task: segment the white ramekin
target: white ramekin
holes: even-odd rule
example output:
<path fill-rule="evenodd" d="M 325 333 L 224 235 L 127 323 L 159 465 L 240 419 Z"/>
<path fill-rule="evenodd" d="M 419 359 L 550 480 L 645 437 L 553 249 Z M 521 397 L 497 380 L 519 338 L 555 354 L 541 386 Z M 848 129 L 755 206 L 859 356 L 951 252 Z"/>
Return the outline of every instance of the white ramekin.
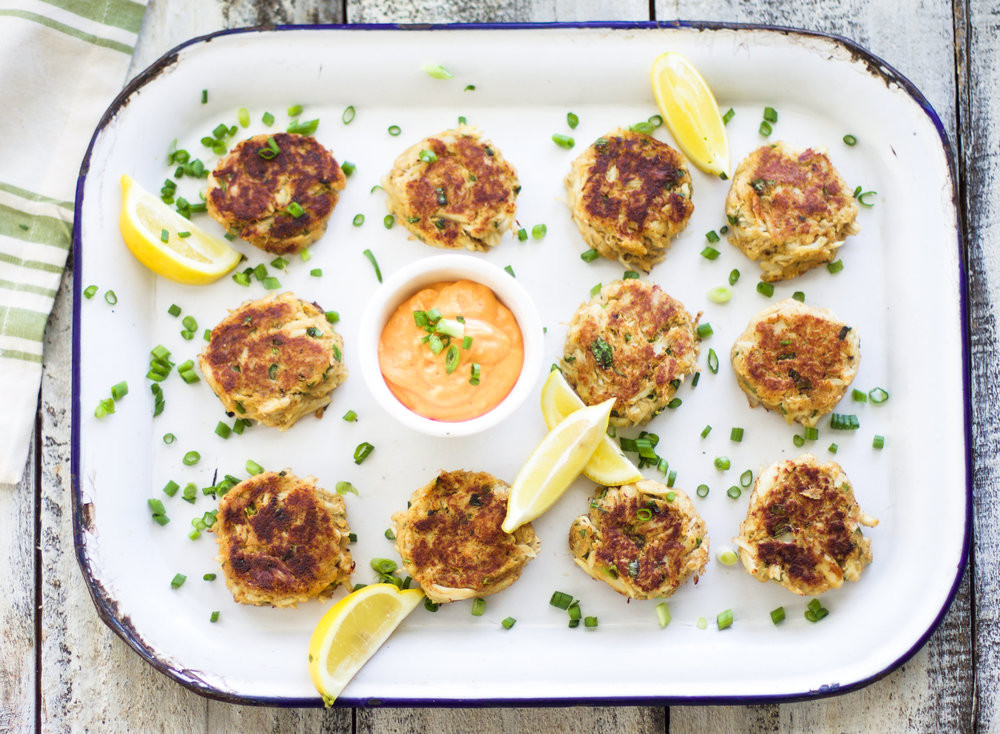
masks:
<path fill-rule="evenodd" d="M 432 436 L 447 437 L 468 436 L 496 426 L 514 412 L 533 390 L 541 371 L 543 354 L 543 328 L 536 309 L 527 291 L 507 272 L 472 255 L 448 254 L 421 259 L 402 268 L 387 278 L 370 299 L 361 320 L 358 339 L 358 352 L 364 380 L 379 405 L 404 426 Z M 378 343 L 384 326 L 397 307 L 423 287 L 436 282 L 463 280 L 473 281 L 489 287 L 514 316 L 521 331 L 524 349 L 524 360 L 519 378 L 510 392 L 497 406 L 478 418 L 457 422 L 438 421 L 416 414 L 400 402 L 391 391 L 384 380 L 378 361 Z"/>

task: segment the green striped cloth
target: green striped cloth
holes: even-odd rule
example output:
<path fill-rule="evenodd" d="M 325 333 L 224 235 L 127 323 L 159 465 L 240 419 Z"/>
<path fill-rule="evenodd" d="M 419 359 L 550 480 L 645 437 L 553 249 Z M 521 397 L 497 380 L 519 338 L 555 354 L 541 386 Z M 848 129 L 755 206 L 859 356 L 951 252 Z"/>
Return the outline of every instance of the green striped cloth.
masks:
<path fill-rule="evenodd" d="M 145 0 L 0 0 L 0 97 L 4 105 L 0 126 L 0 355 L 0 403 L 4 408 L 0 428 L 0 484 L 18 483 L 23 473 L 36 413 L 43 355 L 43 336 L 71 244 L 75 182 L 83 155 L 100 116 L 123 84 L 145 9 Z"/>

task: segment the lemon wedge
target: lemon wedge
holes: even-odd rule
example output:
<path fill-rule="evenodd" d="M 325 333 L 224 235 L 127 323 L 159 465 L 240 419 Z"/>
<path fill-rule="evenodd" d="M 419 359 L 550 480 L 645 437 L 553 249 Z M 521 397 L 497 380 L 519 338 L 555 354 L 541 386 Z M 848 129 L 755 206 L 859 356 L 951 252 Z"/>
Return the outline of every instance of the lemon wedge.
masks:
<path fill-rule="evenodd" d="M 395 585 L 383 583 L 366 586 L 346 596 L 325 613 L 315 628 L 308 646 L 308 665 L 311 678 L 327 706 L 333 703 L 353 677 L 375 653 L 400 623 L 420 602 L 424 595 L 420 589 L 399 590 Z"/>
<path fill-rule="evenodd" d="M 121 215 L 119 221 L 121 232 L 126 246 L 141 263 L 156 273 L 169 279 L 186 284 L 204 284 L 216 281 L 230 271 L 239 263 L 242 256 L 224 241 L 209 235 L 166 205 L 156 196 L 145 190 L 127 175 L 122 175 L 121 182 L 123 195 Z M 183 232 L 190 233 L 181 238 Z"/>
<path fill-rule="evenodd" d="M 581 472 L 589 479 L 604 486 L 618 486 L 641 480 L 643 476 L 612 439 L 606 433 L 599 442 L 596 449 Z M 546 426 L 550 430 L 571 413 L 586 406 L 569 385 L 559 370 L 552 370 L 541 391 L 541 409 Z"/>
<path fill-rule="evenodd" d="M 659 56 L 654 62 L 651 74 L 653 90 L 662 115 L 680 148 L 694 165 L 704 172 L 716 175 L 729 174 L 730 157 L 728 140 L 724 124 L 715 97 L 705 80 L 684 56 L 675 52 L 668 52 Z"/>
<path fill-rule="evenodd" d="M 507 533 L 538 517 L 558 499 L 591 458 L 606 430 L 614 399 L 610 399 L 597 405 L 574 411 L 556 425 L 535 449 L 517 476 L 510 491 L 506 516 L 501 527 Z"/>

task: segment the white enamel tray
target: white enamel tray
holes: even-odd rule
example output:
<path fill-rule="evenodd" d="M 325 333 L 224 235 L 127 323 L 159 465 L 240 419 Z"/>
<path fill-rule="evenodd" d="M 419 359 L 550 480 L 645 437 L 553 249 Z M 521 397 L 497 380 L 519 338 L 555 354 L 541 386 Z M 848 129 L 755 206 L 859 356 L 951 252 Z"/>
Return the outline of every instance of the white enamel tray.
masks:
<path fill-rule="evenodd" d="M 595 284 L 623 276 L 618 263 L 580 261 L 586 247 L 567 214 L 562 183 L 571 161 L 590 142 L 615 127 L 645 120 L 657 112 L 649 82 L 651 61 L 664 50 L 680 50 L 704 73 L 724 109 L 736 110 L 728 126 L 734 164 L 766 140 L 757 131 L 766 105 L 780 114 L 771 139 L 825 148 L 849 184 L 878 192 L 860 213 L 861 232 L 842 247 L 843 272 L 820 268 L 777 287 L 771 300 L 755 291 L 759 270 L 724 240 L 714 263 L 700 256 L 706 233 L 725 224 L 723 204 L 729 184 L 693 170 L 695 211 L 689 226 L 649 277 L 715 329 L 701 348 L 718 352 L 721 368 L 678 391 L 684 403 L 649 423 L 685 492 L 705 482 L 712 493 L 694 501 L 707 522 L 713 559 L 698 585 L 687 584 L 668 600 L 673 621 L 661 630 L 651 601 L 629 602 L 573 565 L 566 538 L 571 519 L 586 511 L 592 485 L 581 479 L 535 526 L 543 548 L 514 587 L 488 599 L 484 616 L 472 617 L 469 602 L 414 612 L 346 689 L 342 703 L 450 704 L 597 701 L 739 701 L 807 697 L 854 689 L 888 672 L 920 648 L 948 607 L 964 564 L 969 510 L 964 281 L 947 143 L 936 116 L 913 86 L 878 60 L 843 40 L 764 27 L 584 27 L 285 29 L 223 34 L 185 44 L 141 75 L 113 105 L 97 131 L 82 170 L 77 201 L 73 493 L 78 556 L 102 618 L 155 667 L 203 695 L 236 701 L 288 705 L 319 704 L 306 670 L 306 643 L 329 601 L 280 610 L 237 605 L 223 584 L 213 535 L 189 541 L 190 521 L 216 505 L 200 493 L 195 506 L 160 492 L 168 480 L 205 486 L 226 472 L 245 478 L 245 461 L 317 476 L 325 488 L 348 479 L 361 493 L 347 498 L 359 582 L 372 582 L 371 557 L 397 557 L 384 534 L 391 514 L 441 469 L 482 469 L 510 481 L 545 431 L 535 395 L 504 424 L 476 438 L 437 440 L 398 427 L 376 406 L 364 385 L 354 347 L 363 307 L 378 285 L 362 250 L 371 249 L 385 274 L 439 252 L 407 238 L 404 228 L 384 229 L 384 193 L 371 190 L 403 149 L 423 137 L 452 127 L 463 114 L 499 147 L 520 172 L 519 221 L 525 227 L 547 224 L 543 240 L 508 238 L 490 254 L 467 255 L 512 268 L 544 316 L 546 365 L 560 357 L 567 321 Z M 146 372 L 151 348 L 161 342 L 182 362 L 202 349 L 201 334 L 244 300 L 265 295 L 261 284 L 243 288 L 227 277 L 210 287 L 185 287 L 155 277 L 127 254 L 118 230 L 121 173 L 156 192 L 170 171 L 165 159 L 172 138 L 213 166 L 215 157 L 198 142 L 219 123 L 236 124 L 238 107 L 248 107 L 254 123 L 240 136 L 264 131 L 261 115 L 270 110 L 283 130 L 289 105 L 304 104 L 303 119 L 320 118 L 317 139 L 357 168 L 308 264 L 295 259 L 279 277 L 283 287 L 339 313 L 350 375 L 321 421 L 309 416 L 285 434 L 259 426 L 224 441 L 212 431 L 226 415 L 206 384 L 186 385 L 174 374 L 163 384 L 167 410 L 154 420 Z M 734 502 L 725 492 L 743 473 L 807 451 L 843 464 L 864 510 L 882 521 L 870 532 L 875 560 L 859 582 L 822 596 L 830 615 L 816 625 L 803 619 L 806 600 L 714 560 L 745 514 L 748 492 Z M 881 406 L 843 401 L 838 412 L 857 413 L 862 428 L 852 434 L 820 426 L 820 438 L 799 450 L 780 416 L 748 408 L 727 361 L 732 342 L 755 312 L 798 289 L 810 304 L 831 308 L 861 332 L 862 360 L 855 387 L 888 389 L 891 399 Z M 600 618 L 597 630 L 568 629 L 566 614 L 547 603 L 556 589 L 580 598 L 584 614 Z M 97 421 L 94 407 L 123 378 L 132 390 L 113 415 Z M 705 295 L 736 267 L 742 274 L 730 304 L 714 305 Z M 174 302 L 199 321 L 196 339 L 186 342 L 168 308 Z M 163 528 L 149 519 L 146 498 L 163 498 L 172 522 Z M 436 81 L 420 70 L 423 63 L 443 64 L 456 78 Z M 353 448 L 366 440 L 377 448 L 362 466 L 352 463 Z M 551 143 L 552 133 L 572 134 L 577 148 L 569 152 Z M 716 613 L 732 608 L 735 622 L 725 631 L 715 629 Z M 180 458 L 191 448 L 201 451 L 201 463 L 186 468 Z M 273 259 L 239 242 L 252 265 Z M 768 612 L 781 604 L 789 618 L 775 627 Z M 181 178 L 181 192 L 196 202 L 194 182 Z M 716 456 L 731 457 L 731 471 L 714 469 Z M 348 104 L 358 111 L 350 126 L 340 120 Z M 741 444 L 729 440 L 734 425 L 746 429 Z M 565 126 L 569 110 L 581 119 L 575 132 Z M 886 436 L 885 450 L 872 449 L 873 434 Z M 91 283 L 101 288 L 91 301 L 80 294 Z M 176 572 L 188 576 L 181 589 L 169 586 Z M 101 295 L 110 287 L 118 296 L 114 308 Z M 355 424 L 340 419 L 349 408 L 360 416 Z M 509 632 L 499 624 L 508 615 L 518 620 Z M 168 447 L 160 438 L 170 431 L 179 439 Z M 204 215 L 199 224 L 223 232 Z M 672 143 L 665 126 L 655 136 Z"/>

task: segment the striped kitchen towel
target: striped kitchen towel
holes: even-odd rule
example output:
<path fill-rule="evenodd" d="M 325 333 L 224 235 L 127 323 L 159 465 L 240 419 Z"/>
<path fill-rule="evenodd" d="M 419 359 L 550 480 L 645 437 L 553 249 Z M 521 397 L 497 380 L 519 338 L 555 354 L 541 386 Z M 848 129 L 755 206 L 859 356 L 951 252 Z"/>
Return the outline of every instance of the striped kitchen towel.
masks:
<path fill-rule="evenodd" d="M 146 0 L 0 0 L 0 96 L 5 108 L 0 119 L 0 361 L 0 406 L 0 484 L 18 483 L 23 473 L 36 412 L 42 364 L 44 329 L 58 289 L 71 242 L 75 185 L 79 167 L 95 126 L 124 81 L 145 9 Z"/>

